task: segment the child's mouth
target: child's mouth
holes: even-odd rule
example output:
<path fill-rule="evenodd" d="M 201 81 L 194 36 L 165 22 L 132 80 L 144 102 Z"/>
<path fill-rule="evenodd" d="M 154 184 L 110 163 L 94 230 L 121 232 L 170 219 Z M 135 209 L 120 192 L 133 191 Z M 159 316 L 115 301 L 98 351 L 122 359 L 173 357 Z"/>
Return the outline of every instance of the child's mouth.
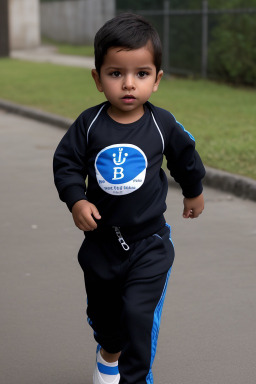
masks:
<path fill-rule="evenodd" d="M 124 100 L 126 102 L 130 102 L 135 100 L 135 97 L 132 95 L 126 95 L 121 99 Z"/>

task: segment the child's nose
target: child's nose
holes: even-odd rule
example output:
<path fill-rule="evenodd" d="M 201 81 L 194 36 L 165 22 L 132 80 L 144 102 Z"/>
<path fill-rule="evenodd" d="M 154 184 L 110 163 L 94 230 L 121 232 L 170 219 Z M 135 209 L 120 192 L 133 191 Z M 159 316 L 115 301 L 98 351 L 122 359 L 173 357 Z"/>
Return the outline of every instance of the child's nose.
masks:
<path fill-rule="evenodd" d="M 135 89 L 134 79 L 133 76 L 129 75 L 127 76 L 125 76 L 123 84 L 123 89 L 130 90 Z"/>

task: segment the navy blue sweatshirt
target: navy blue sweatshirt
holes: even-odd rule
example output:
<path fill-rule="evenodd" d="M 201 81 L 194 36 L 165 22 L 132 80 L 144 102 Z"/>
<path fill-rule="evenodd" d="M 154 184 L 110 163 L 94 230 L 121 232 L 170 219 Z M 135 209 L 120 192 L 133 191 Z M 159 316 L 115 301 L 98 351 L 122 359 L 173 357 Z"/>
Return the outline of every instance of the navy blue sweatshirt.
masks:
<path fill-rule="evenodd" d="M 111 119 L 107 112 L 110 104 L 106 102 L 85 110 L 71 126 L 57 147 L 54 157 L 54 179 L 61 200 L 65 202 L 70 210 L 77 201 L 84 199 L 96 205 L 102 218 L 98 222 L 99 228 L 118 226 L 125 235 L 138 237 L 139 232 L 141 237 L 152 234 L 164 225 L 164 213 L 166 209 L 166 199 L 168 184 L 165 173 L 161 168 L 164 154 L 167 160 L 167 166 L 176 182 L 180 184 L 184 196 L 190 198 L 198 196 L 202 191 L 202 179 L 205 174 L 205 169 L 195 147 L 194 139 L 173 116 L 170 112 L 154 106 L 148 101 L 145 105 L 145 114 L 137 121 L 130 124 L 122 124 Z"/>

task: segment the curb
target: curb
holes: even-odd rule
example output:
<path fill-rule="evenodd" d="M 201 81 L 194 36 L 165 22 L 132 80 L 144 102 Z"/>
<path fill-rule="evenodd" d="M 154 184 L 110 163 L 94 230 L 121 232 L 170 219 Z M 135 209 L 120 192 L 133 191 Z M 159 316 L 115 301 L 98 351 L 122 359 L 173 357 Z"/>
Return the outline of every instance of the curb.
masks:
<path fill-rule="evenodd" d="M 204 185 L 230 193 L 236 196 L 251 200 L 256 202 L 256 181 L 252 179 L 238 175 L 228 173 L 224 171 L 218 170 L 208 167 L 206 167 L 206 175 L 204 179 Z"/>
<path fill-rule="evenodd" d="M 48 124 L 53 125 L 56 127 L 68 129 L 73 122 L 73 120 L 57 115 L 45 112 L 35 108 L 24 106 L 11 102 L 1 99 L 0 100 L 0 108 L 8 112 L 14 113 L 20 115 Z"/>
<path fill-rule="evenodd" d="M 236 196 L 251 200 L 256 202 L 256 181 L 246 177 L 236 175 L 223 171 L 214 169 L 206 166 L 206 175 L 204 179 L 204 185 L 226 192 L 228 192 Z M 45 123 L 64 129 L 68 129 L 73 122 L 71 119 L 61 117 L 61 116 L 44 112 L 38 109 L 24 106 L 0 99 L 0 108 L 6 111 L 24 116 Z M 176 184 L 172 178 L 168 176 L 169 184 Z"/>

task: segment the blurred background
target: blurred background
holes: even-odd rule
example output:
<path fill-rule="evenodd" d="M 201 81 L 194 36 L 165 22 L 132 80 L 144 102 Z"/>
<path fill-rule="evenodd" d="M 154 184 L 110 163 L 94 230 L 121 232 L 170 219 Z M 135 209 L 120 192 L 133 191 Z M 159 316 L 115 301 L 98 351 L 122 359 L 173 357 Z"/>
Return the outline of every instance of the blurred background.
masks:
<path fill-rule="evenodd" d="M 9 50 L 37 47 L 48 39 L 54 42 L 78 45 L 92 45 L 95 33 L 104 22 L 118 13 L 126 11 L 134 12 L 145 16 L 157 29 L 162 39 L 164 50 L 163 64 L 165 72 L 179 75 L 208 77 L 228 81 L 235 84 L 256 85 L 256 52 L 255 48 L 256 34 L 256 0 L 140 0 L 80 0 L 0 0 L 0 56 L 8 55 Z"/>

